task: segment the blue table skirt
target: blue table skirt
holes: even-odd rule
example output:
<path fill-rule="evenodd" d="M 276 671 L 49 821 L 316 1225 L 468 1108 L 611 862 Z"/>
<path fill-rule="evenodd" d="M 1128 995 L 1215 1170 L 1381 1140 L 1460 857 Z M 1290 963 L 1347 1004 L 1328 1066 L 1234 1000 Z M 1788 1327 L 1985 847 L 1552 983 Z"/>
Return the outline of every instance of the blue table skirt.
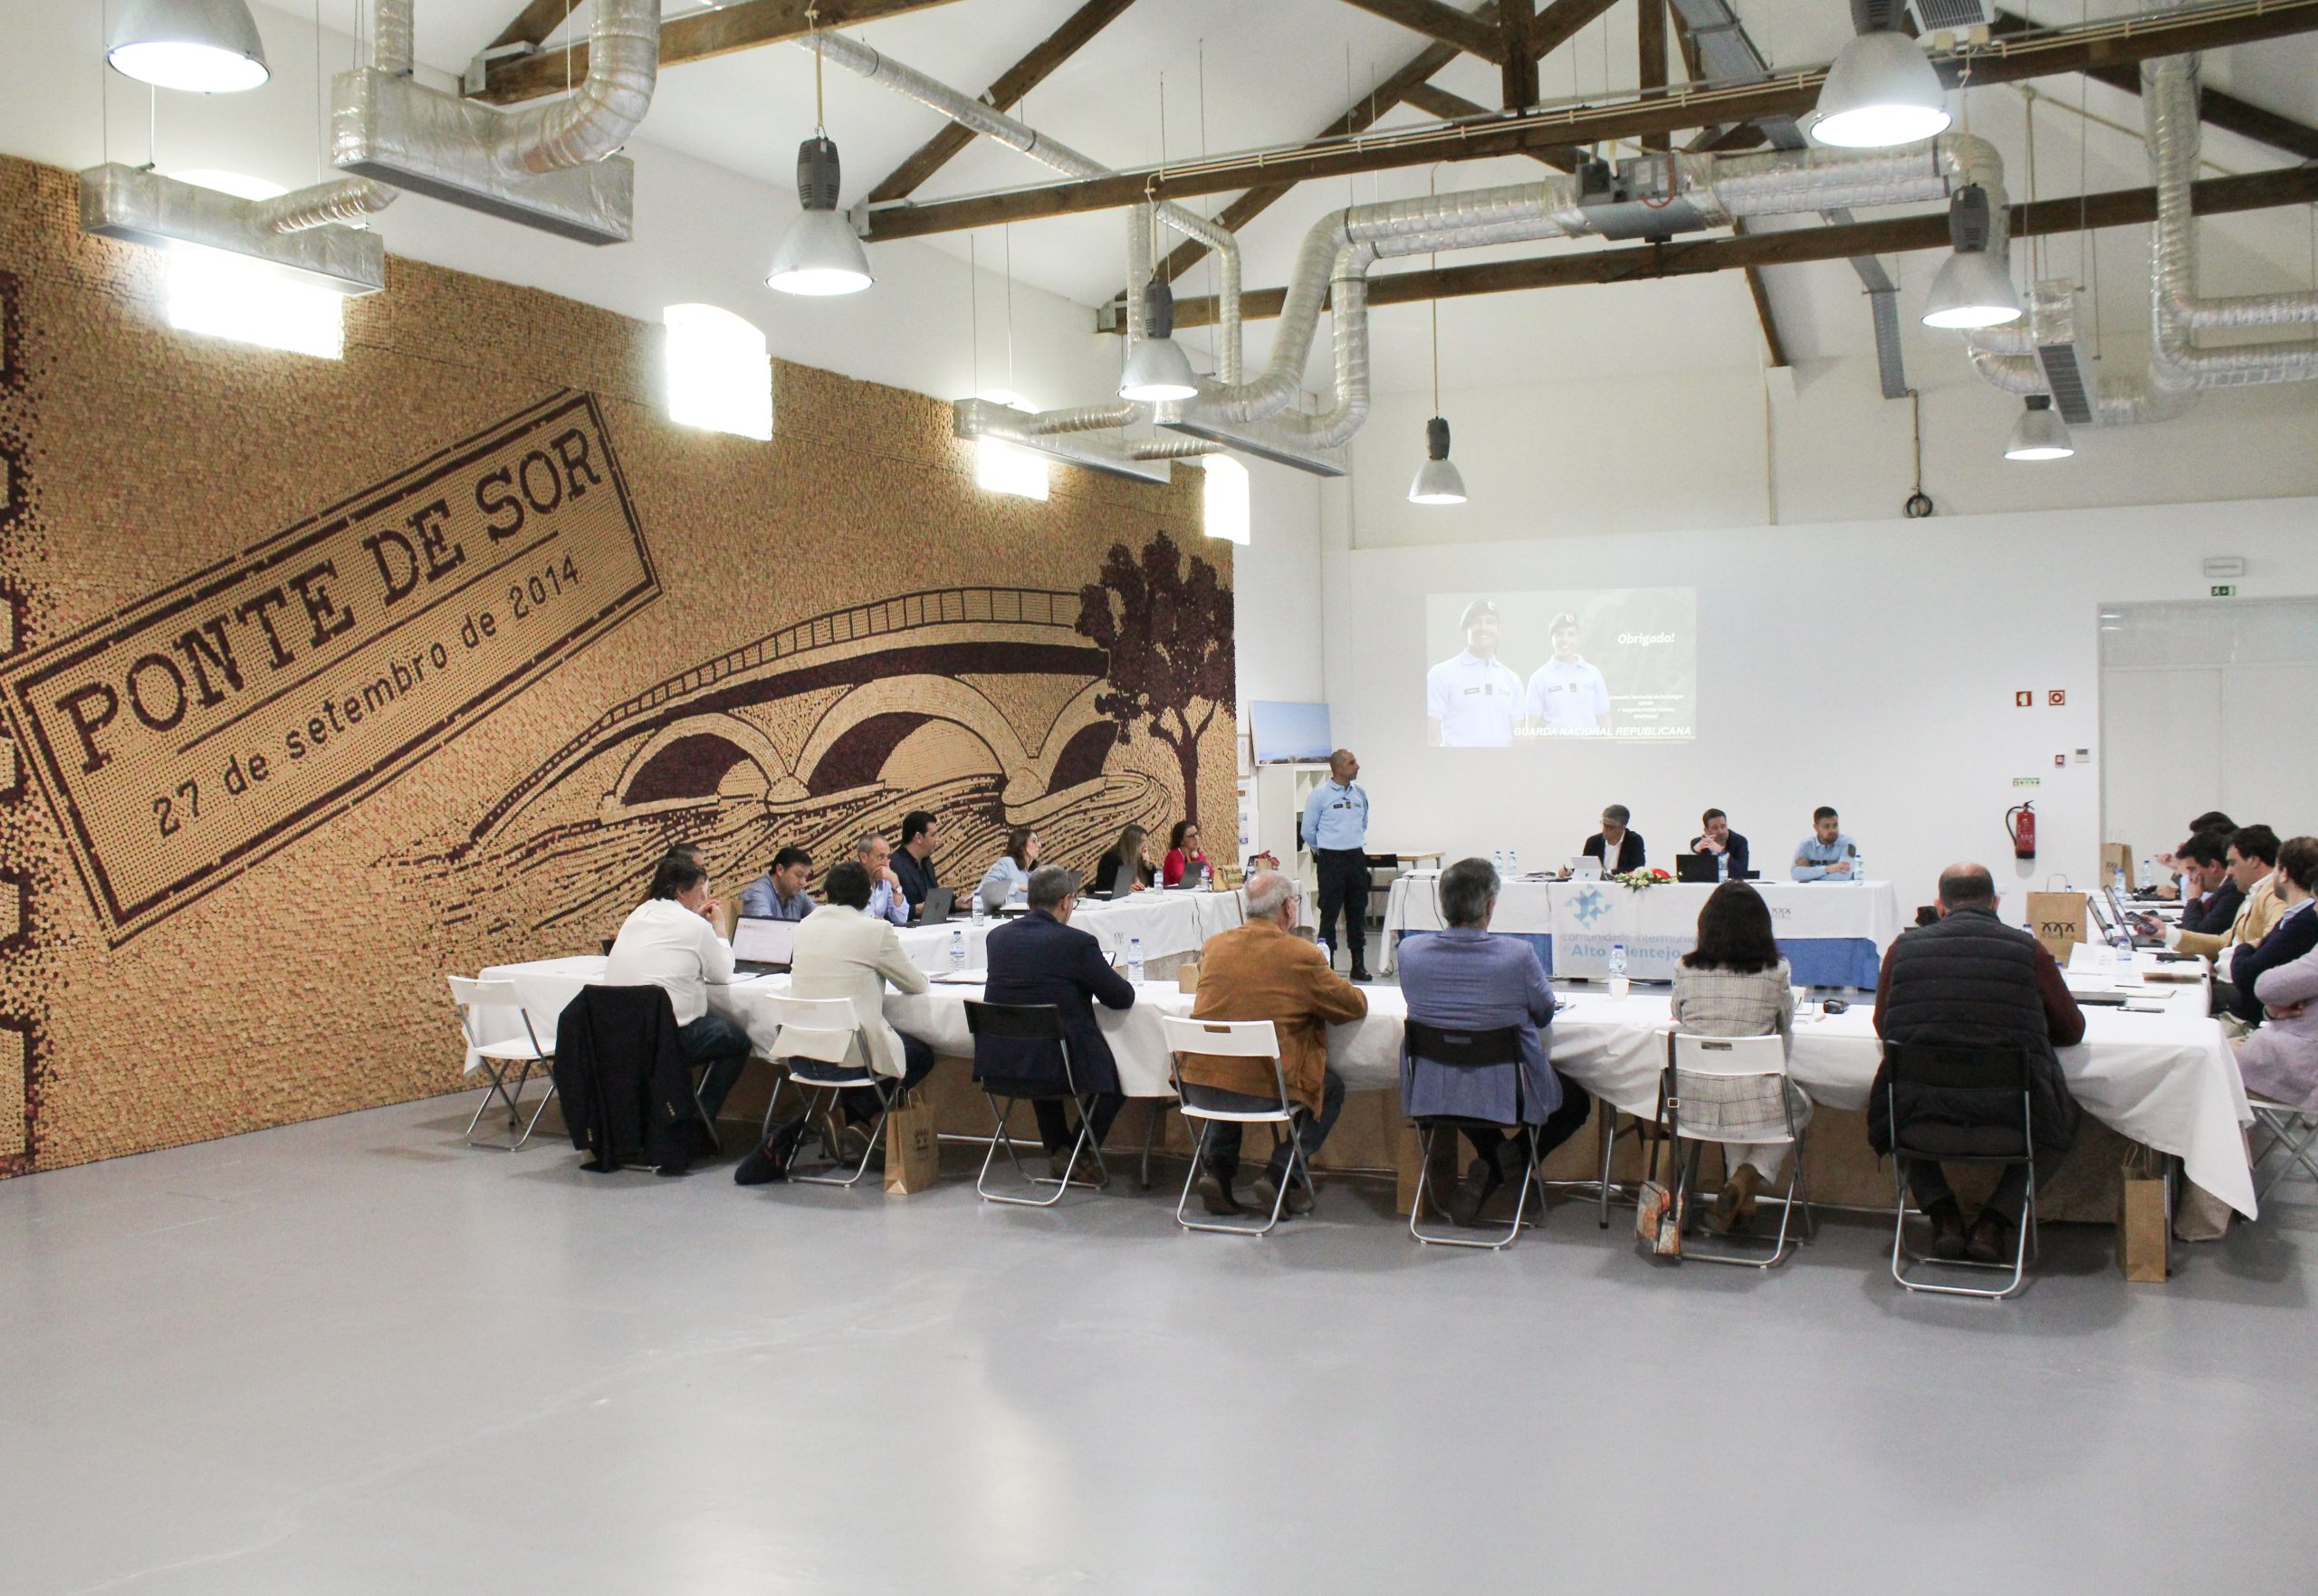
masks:
<path fill-rule="evenodd" d="M 1788 962 L 1795 983 L 1808 987 L 1834 987 L 1873 990 L 1878 986 L 1881 959 L 1872 938 L 1834 939 L 1778 940 L 1777 948 Z M 1502 932 L 1494 934 L 1515 936 L 1532 946 L 1549 975 L 1553 970 L 1553 936 L 1546 933 Z M 1405 931 L 1399 933 L 1395 943 L 1436 933 L 1430 931 Z"/>

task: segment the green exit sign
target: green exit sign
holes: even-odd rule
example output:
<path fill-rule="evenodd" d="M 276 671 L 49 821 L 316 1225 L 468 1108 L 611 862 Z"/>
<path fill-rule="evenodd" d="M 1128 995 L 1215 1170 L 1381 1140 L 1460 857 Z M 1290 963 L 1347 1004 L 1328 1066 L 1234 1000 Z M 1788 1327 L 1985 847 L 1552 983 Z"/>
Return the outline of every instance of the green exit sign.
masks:
<path fill-rule="evenodd" d="M 2211 586 L 2209 589 L 2209 597 L 2216 598 L 2224 598 L 2236 597 L 2236 588 L 2234 585 L 2224 584 Z"/>

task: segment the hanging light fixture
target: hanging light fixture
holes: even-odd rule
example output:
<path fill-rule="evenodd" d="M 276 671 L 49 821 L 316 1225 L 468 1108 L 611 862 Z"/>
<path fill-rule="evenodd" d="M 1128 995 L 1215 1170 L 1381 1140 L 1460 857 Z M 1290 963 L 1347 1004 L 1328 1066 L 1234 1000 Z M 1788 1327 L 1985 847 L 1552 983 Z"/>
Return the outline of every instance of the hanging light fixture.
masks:
<path fill-rule="evenodd" d="M 1143 303 L 1145 334 L 1127 353 L 1118 392 L 1122 398 L 1138 402 L 1161 402 L 1193 398 L 1200 391 L 1187 356 L 1173 338 L 1174 304 L 1170 286 L 1154 277 L 1145 285 Z"/>
<path fill-rule="evenodd" d="M 1819 143 L 1845 148 L 1885 148 L 1930 139 L 1950 126 L 1941 82 L 1919 43 L 1899 31 L 1903 0 L 1852 0 L 1855 36 L 1844 44 L 1824 81 L 1809 135 Z"/>
<path fill-rule="evenodd" d="M 1440 413 L 1438 298 L 1430 301 L 1432 406 L 1434 413 L 1426 425 L 1427 454 L 1411 484 L 1407 497 L 1412 503 L 1428 505 L 1465 503 L 1468 496 L 1460 471 L 1450 460 L 1451 436 L 1449 425 Z M 1437 194 L 1437 189 L 1429 182 L 1429 194 Z M 1437 271 L 1437 251 L 1432 258 Z"/>
<path fill-rule="evenodd" d="M 2054 408 L 2051 396 L 2040 394 L 2026 396 L 2024 412 L 2013 429 L 2004 454 L 2007 460 L 2035 462 L 2068 458 L 2075 453 L 2065 422 Z"/>
<path fill-rule="evenodd" d="M 107 40 L 108 63 L 127 76 L 161 88 L 204 93 L 238 92 L 265 84 L 270 75 L 258 29 L 244 0 L 124 0 Z"/>
<path fill-rule="evenodd" d="M 1952 197 L 1949 219 L 1952 251 L 1933 281 L 1921 321 L 1925 326 L 1950 330 L 1970 330 L 2004 324 L 2019 319 L 2023 312 L 2003 257 L 1992 253 L 1993 222 L 1987 191 L 1978 184 L 1966 186 Z"/>
<path fill-rule="evenodd" d="M 840 167 L 838 147 L 826 136 L 819 31 L 815 34 L 816 134 L 798 147 L 797 184 L 801 211 L 783 234 L 774 253 L 766 284 L 776 291 L 803 296 L 823 297 L 860 292 L 874 282 L 859 237 L 838 207 Z M 809 27 L 818 20 L 818 6 L 807 7 Z"/>

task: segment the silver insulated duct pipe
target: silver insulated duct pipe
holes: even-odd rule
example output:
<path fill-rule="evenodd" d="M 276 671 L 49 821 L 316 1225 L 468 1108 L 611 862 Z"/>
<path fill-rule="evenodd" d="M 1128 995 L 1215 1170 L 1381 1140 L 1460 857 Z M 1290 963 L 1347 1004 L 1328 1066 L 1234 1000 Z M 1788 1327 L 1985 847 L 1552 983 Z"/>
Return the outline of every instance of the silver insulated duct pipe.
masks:
<path fill-rule="evenodd" d="M 655 91 L 659 47 L 660 0 L 596 0 L 589 37 L 589 72 L 567 99 L 512 112 L 425 88 L 410 77 L 413 0 L 375 0 L 371 66 L 340 76 L 335 82 L 334 163 L 339 168 L 589 244 L 625 242 L 633 233 L 633 167 L 615 153 L 641 123 Z"/>

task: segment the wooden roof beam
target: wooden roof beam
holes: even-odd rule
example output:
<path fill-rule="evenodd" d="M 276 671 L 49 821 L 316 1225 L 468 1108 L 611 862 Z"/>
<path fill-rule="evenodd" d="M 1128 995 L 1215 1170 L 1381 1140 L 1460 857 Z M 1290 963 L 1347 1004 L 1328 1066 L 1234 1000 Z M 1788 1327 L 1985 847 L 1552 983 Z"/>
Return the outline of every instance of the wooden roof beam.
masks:
<path fill-rule="evenodd" d="M 1437 0 L 1345 0 L 1349 5 L 1428 36 L 1461 53 L 1469 53 L 1501 65 L 1505 60 L 1505 43 L 1496 24 Z"/>

